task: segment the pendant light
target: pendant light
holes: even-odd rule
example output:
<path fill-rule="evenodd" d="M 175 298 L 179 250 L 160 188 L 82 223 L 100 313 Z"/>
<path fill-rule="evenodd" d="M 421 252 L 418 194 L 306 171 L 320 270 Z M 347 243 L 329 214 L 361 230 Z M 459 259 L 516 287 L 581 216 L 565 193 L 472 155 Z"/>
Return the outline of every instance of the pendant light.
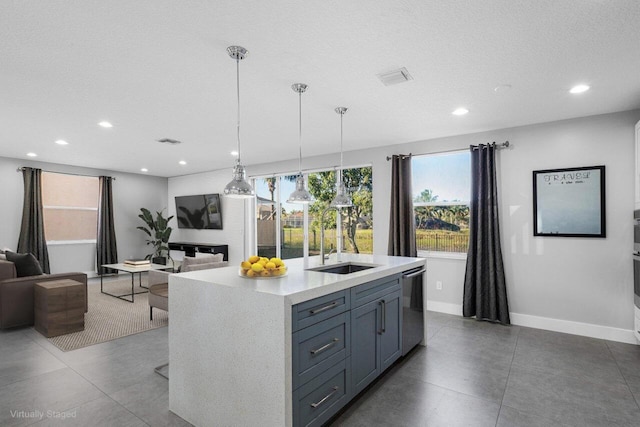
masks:
<path fill-rule="evenodd" d="M 347 107 L 337 107 L 334 111 L 340 115 L 340 127 L 341 131 L 340 136 L 340 169 L 338 170 L 336 184 L 336 195 L 329 206 L 340 208 L 354 206 L 347 192 L 344 184 L 342 175 L 343 167 L 343 117 L 347 110 Z"/>
<path fill-rule="evenodd" d="M 307 90 L 307 85 L 302 83 L 296 83 L 292 85 L 292 89 L 299 94 L 299 172 L 296 181 L 296 188 L 294 192 L 292 192 L 287 201 L 289 203 L 296 203 L 307 204 L 314 201 L 313 196 L 307 191 L 304 177 L 301 170 L 302 148 L 302 113 L 301 100 L 302 94 Z"/>
<path fill-rule="evenodd" d="M 247 56 L 248 52 L 246 49 L 240 46 L 231 46 L 227 48 L 228 55 L 236 61 L 237 101 L 237 160 L 233 170 L 233 179 L 224 187 L 224 195 L 233 198 L 247 198 L 255 196 L 255 192 L 251 185 L 246 180 L 246 174 L 244 166 L 241 164 L 240 149 L 240 94 L 239 71 L 239 62 Z"/>

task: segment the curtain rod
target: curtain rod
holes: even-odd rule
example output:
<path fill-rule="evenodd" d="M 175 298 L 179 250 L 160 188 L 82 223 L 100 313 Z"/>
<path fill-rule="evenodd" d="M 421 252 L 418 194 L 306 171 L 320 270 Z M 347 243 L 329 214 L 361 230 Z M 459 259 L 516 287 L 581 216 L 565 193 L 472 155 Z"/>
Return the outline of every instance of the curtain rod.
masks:
<path fill-rule="evenodd" d="M 90 177 L 98 177 L 100 176 L 81 174 L 77 173 L 61 172 L 57 171 L 45 170 L 41 170 L 44 172 L 62 174 L 77 176 Z M 19 173 L 21 172 L 26 168 L 24 167 L 19 167 L 15 170 Z M 115 181 L 117 177 L 108 177 Z"/>
<path fill-rule="evenodd" d="M 398 155 L 402 158 L 432 154 L 441 154 L 451 152 L 457 152 L 466 151 L 466 149 L 455 149 L 435 152 L 415 154 L 409 153 L 408 155 L 400 154 Z M 506 148 L 510 146 L 510 142 L 508 140 L 500 144 L 496 144 L 496 142 L 488 143 L 494 146 L 499 149 Z M 386 159 L 388 161 L 392 159 L 392 156 L 387 156 Z M 479 146 L 471 146 L 475 149 L 478 149 Z"/>

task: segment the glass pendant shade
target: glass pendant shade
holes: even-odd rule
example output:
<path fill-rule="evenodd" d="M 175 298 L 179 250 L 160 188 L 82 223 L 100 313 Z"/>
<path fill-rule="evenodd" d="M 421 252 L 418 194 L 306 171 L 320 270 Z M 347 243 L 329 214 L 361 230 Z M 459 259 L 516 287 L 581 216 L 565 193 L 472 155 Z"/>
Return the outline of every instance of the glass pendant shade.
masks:
<path fill-rule="evenodd" d="M 289 203 L 294 203 L 307 204 L 313 202 L 314 200 L 313 196 L 307 191 L 304 176 L 301 171 L 302 147 L 302 112 L 301 96 L 306 90 L 308 86 L 302 83 L 296 83 L 292 85 L 292 89 L 299 94 L 299 172 L 296 181 L 296 189 L 292 192 L 287 201 Z"/>
<path fill-rule="evenodd" d="M 340 208 L 345 207 L 352 207 L 353 205 L 351 198 L 350 198 L 342 179 L 343 161 L 343 117 L 347 110 L 347 107 L 337 107 L 335 110 L 336 113 L 340 114 L 341 131 L 341 135 L 340 160 L 340 168 L 337 172 L 336 195 L 329 205 L 332 207 L 336 207 Z"/>
<path fill-rule="evenodd" d="M 305 185 L 305 181 L 304 176 L 301 174 L 296 177 L 296 188 L 294 192 L 292 192 L 287 201 L 289 203 L 300 203 L 305 204 L 313 202 L 313 198 L 311 194 L 306 190 Z"/>
<path fill-rule="evenodd" d="M 240 94 L 239 71 L 239 61 L 245 58 L 248 53 L 246 49 L 240 46 L 231 46 L 227 48 L 228 55 L 236 61 L 237 87 L 237 149 L 238 155 L 237 162 L 233 170 L 233 178 L 225 187 L 223 191 L 224 195 L 231 198 L 249 198 L 255 196 L 255 191 L 251 185 L 246 180 L 246 172 L 240 161 Z"/>

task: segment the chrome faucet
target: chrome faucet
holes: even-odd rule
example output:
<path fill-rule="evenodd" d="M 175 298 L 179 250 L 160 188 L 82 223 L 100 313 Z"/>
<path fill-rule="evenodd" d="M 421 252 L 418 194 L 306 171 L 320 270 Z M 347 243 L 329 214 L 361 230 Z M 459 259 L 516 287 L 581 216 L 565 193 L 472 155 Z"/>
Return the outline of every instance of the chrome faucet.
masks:
<path fill-rule="evenodd" d="M 330 206 L 328 207 L 322 211 L 320 219 L 320 249 L 321 261 L 321 265 L 325 265 L 324 243 L 324 232 L 325 216 L 328 211 L 332 209 L 337 210 L 335 211 L 339 213 L 339 208 Z M 330 250 L 329 255 L 332 254 Z"/>

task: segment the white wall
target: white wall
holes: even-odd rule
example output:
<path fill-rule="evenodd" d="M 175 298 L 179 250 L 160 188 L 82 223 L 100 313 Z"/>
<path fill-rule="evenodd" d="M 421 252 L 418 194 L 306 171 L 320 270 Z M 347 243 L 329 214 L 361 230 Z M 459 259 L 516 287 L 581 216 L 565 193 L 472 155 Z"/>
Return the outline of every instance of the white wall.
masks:
<path fill-rule="evenodd" d="M 0 182 L 2 182 L 2 209 L 0 209 L 0 246 L 16 249 L 20 230 L 23 201 L 23 188 L 22 174 L 15 171 L 18 167 L 25 166 L 40 168 L 48 171 L 96 176 L 105 175 L 117 178 L 113 185 L 114 219 L 119 259 L 143 257 L 150 252 L 149 247 L 145 245 L 145 234 L 135 228 L 144 224 L 137 216 L 141 207 L 145 207 L 153 211 L 160 210 L 167 206 L 167 179 L 163 178 L 47 163 L 0 157 Z M 96 257 L 95 244 L 71 244 L 67 245 L 48 245 L 51 273 L 79 271 L 93 275 L 95 271 Z"/>
<path fill-rule="evenodd" d="M 387 253 L 391 167 L 385 156 L 393 154 L 420 154 L 467 148 L 473 144 L 510 141 L 512 147 L 498 152 L 498 176 L 500 184 L 502 246 L 512 323 L 631 342 L 633 325 L 632 236 L 634 145 L 634 125 L 640 118 L 640 110 L 631 111 L 430 140 L 344 153 L 345 166 L 373 165 L 374 253 Z M 606 239 L 533 237 L 532 224 L 532 170 L 594 165 L 606 165 L 606 195 L 607 235 Z M 427 291 L 430 309 L 461 313 L 465 259 L 428 258 Z M 211 191 L 220 192 L 231 176 L 232 158 L 228 170 L 169 179 L 170 201 L 177 185 L 186 194 Z M 248 173 L 253 176 L 297 171 L 297 160 L 285 162 L 247 166 Z M 243 242 L 239 241 L 241 219 L 229 229 L 212 236 L 213 242 L 225 238 L 232 253 L 242 253 Z M 338 165 L 339 158 L 337 154 L 303 159 L 303 169 L 319 169 Z M 243 202 L 224 200 L 225 229 L 229 219 L 243 216 Z M 443 290 L 436 291 L 435 281 L 443 281 Z M 232 264 L 241 258 L 231 258 Z"/>
<path fill-rule="evenodd" d="M 175 218 L 171 220 L 171 225 L 174 229 L 170 240 L 174 242 L 188 242 L 218 244 L 229 244 L 229 263 L 234 264 L 239 264 L 246 256 L 244 249 L 245 230 L 245 203 L 250 204 L 241 199 L 232 199 L 221 196 L 222 230 L 211 230 L 179 229 Z M 170 215 L 175 215 L 175 196 L 218 193 L 222 195 L 225 185 L 232 179 L 231 168 L 227 170 L 221 170 L 198 174 L 169 178 L 168 190 L 169 210 Z M 179 259 L 181 254 L 172 252 L 172 257 Z M 230 164 L 235 160 L 230 157 Z"/>

